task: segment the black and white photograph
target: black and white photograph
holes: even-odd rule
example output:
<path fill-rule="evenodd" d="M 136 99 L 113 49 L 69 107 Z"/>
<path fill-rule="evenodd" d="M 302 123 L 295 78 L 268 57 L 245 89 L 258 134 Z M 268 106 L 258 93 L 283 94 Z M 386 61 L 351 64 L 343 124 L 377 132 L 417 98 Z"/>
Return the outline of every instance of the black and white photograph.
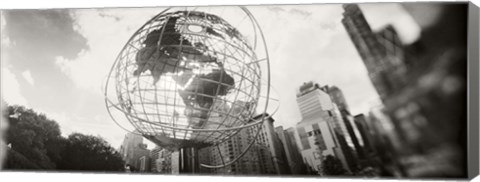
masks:
<path fill-rule="evenodd" d="M 2 106 L 0 171 L 92 173 L 163 175 L 233 176 L 371 179 L 465 179 L 469 178 L 469 117 L 468 36 L 469 12 L 474 4 L 466 2 L 405 2 L 395 3 L 380 2 L 376 3 L 332 3 L 276 5 L 233 5 L 26 9 L 1 9 L 1 90 Z"/>

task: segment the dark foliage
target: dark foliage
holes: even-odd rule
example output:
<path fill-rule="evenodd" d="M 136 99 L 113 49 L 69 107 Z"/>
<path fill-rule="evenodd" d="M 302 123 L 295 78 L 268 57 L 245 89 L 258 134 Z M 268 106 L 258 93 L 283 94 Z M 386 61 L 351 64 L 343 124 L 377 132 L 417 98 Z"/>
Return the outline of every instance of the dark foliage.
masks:
<path fill-rule="evenodd" d="M 21 106 L 9 106 L 4 114 L 7 119 L 8 117 L 9 126 L 6 137 L 7 144 L 12 145 L 8 154 L 15 157 L 7 156 L 5 169 L 20 169 L 32 167 L 32 168 L 49 169 L 56 169 L 56 161 L 60 160 L 60 151 L 62 147 L 62 139 L 59 126 L 55 121 L 48 119 L 45 115 L 37 113 L 31 109 L 27 109 Z M 23 159 L 27 159 L 31 162 L 27 165 L 22 167 L 16 164 L 18 163 L 9 160 L 19 160 L 26 161 Z"/>
<path fill-rule="evenodd" d="M 340 160 L 331 155 L 328 155 L 324 160 L 322 163 L 322 173 L 326 176 L 335 176 L 348 175 L 348 173 L 343 167 Z"/>
<path fill-rule="evenodd" d="M 59 169 L 66 170 L 100 171 L 122 171 L 124 165 L 122 160 L 120 154 L 103 139 L 99 137 L 77 133 L 72 133 L 74 134 L 69 135 L 64 149 L 62 153 L 62 159 L 59 164 Z"/>
<path fill-rule="evenodd" d="M 6 143 L 10 146 L 7 150 L 7 156 L 3 168 L 7 170 L 75 170 L 98 171 L 119 171 L 123 170 L 123 162 L 119 153 L 100 137 L 85 135 L 77 133 L 72 134 L 67 138 L 62 137 L 58 123 L 53 120 L 49 119 L 43 114 L 37 113 L 31 109 L 27 109 L 22 106 L 8 106 L 3 113 L 5 119 L 7 118 L 9 126 L 6 133 Z"/>
<path fill-rule="evenodd" d="M 8 157 L 5 164 L 4 162 L 4 164 L 3 168 L 9 169 L 13 169 L 30 170 L 40 169 L 40 167 L 36 164 L 32 162 L 24 156 L 21 154 L 13 150 L 7 150 L 7 155 Z"/>

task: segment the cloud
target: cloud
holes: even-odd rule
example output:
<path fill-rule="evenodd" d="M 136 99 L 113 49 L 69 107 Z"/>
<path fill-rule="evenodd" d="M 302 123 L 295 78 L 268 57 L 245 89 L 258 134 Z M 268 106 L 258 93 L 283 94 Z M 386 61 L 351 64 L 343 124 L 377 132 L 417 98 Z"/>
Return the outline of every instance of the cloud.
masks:
<path fill-rule="evenodd" d="M 270 56 L 271 72 L 271 85 L 277 90 L 280 101 L 280 108 L 274 117 L 277 122 L 276 125 L 282 125 L 286 128 L 293 126 L 301 120 L 300 113 L 296 99 L 297 90 L 304 82 L 313 81 L 323 85 L 336 85 L 344 92 L 347 101 L 354 112 L 359 112 L 364 110 L 367 99 L 377 97 L 369 79 L 364 65 L 341 23 L 343 9 L 338 5 L 310 5 L 306 6 L 297 5 L 279 6 L 286 11 L 278 11 L 274 17 L 270 11 L 265 11 L 267 7 L 252 7 L 251 11 L 258 21 L 265 35 Z"/>
<path fill-rule="evenodd" d="M 0 29 L 1 41 L 0 39 L 1 44 L 1 48 L 0 52 L 2 61 L 1 64 L 1 92 L 2 98 L 6 103 L 11 105 L 15 104 L 27 106 L 29 104 L 25 98 L 21 93 L 20 85 L 15 74 L 11 70 L 11 65 L 6 62 L 8 55 L 8 50 L 11 45 L 11 42 L 7 33 L 5 33 L 7 23 L 4 14 L 4 12 L 0 12 Z"/>
<path fill-rule="evenodd" d="M 299 9 L 293 8 L 295 9 L 291 9 L 290 12 L 290 13 L 294 14 L 298 14 L 305 17 L 306 18 L 311 16 L 312 14 L 312 12 L 310 12 Z"/>
<path fill-rule="evenodd" d="M 98 10 L 92 9 L 81 9 L 72 11 L 75 22 L 75 30 L 79 32 L 82 36 L 86 38 L 89 49 L 81 51 L 77 58 L 71 60 L 64 57 L 57 57 L 55 63 L 77 86 L 97 94 L 101 94 L 102 90 L 101 86 L 115 60 L 117 55 L 130 37 L 136 29 L 153 16 L 160 11 L 157 9 L 149 8 L 135 9 L 102 9 Z"/>
<path fill-rule="evenodd" d="M 67 110 L 71 108 L 64 106 L 74 104 L 77 94 L 72 88 L 68 78 L 54 66 L 54 57 L 59 56 L 71 59 L 75 58 L 81 49 L 88 49 L 85 45 L 85 39 L 73 29 L 73 22 L 69 10 L 63 9 L 56 9 L 52 10 L 13 10 L 3 11 L 2 16 L 5 19 L 2 32 L 2 37 L 5 33 L 11 43 L 8 47 L 2 46 L 1 54 L 2 58 L 2 63 L 8 63 L 10 71 L 17 77 L 22 95 L 27 98 L 32 107 L 44 106 L 45 107 L 55 107 L 59 109 Z"/>
<path fill-rule="evenodd" d="M 272 84 L 278 91 L 281 102 L 279 111 L 274 117 L 278 122 L 276 123 L 285 127 L 294 126 L 301 118 L 295 95 L 298 89 L 304 82 L 313 81 L 323 85 L 336 85 L 342 90 L 351 109 L 353 114 L 366 113 L 373 106 L 378 104 L 378 96 L 369 78 L 364 64 L 341 22 L 343 10 L 340 4 L 322 5 L 295 5 L 279 6 L 273 9 L 260 6 L 249 8 L 260 24 L 266 37 L 270 57 Z M 418 34 L 418 30 L 411 18 L 398 4 L 366 4 L 370 6 L 364 8 L 362 3 L 361 7 L 374 30 L 379 30 L 389 24 L 393 24 L 404 42 L 411 42 Z M 276 13 L 272 17 L 272 12 Z"/>
<path fill-rule="evenodd" d="M 86 43 L 89 48 L 81 51 L 76 58 L 71 59 L 61 56 L 55 58 L 55 66 L 72 81 L 77 88 L 88 93 L 93 97 L 103 102 L 92 102 L 100 111 L 96 111 L 92 114 L 93 111 L 87 111 L 91 114 L 85 117 L 78 113 L 56 112 L 51 112 L 53 117 L 61 124 L 62 130 L 66 134 L 77 132 L 96 135 L 100 134 L 115 147 L 120 145 L 126 131 L 119 127 L 115 123 L 104 110 L 103 101 L 103 83 L 118 54 L 134 32 L 148 20 L 161 11 L 156 8 L 141 8 L 121 9 L 114 8 L 110 9 L 80 9 L 71 11 L 74 21 L 74 29 L 87 40 Z M 123 127 L 130 127 L 127 129 L 132 129 L 131 124 L 126 121 L 125 115 L 116 113 L 116 118 Z M 78 108 L 84 110 L 89 110 L 84 108 Z"/>
<path fill-rule="evenodd" d="M 27 70 L 23 72 L 22 73 L 23 78 L 29 83 L 29 84 L 33 86 L 34 84 L 34 80 L 32 76 L 30 71 L 28 70 Z"/>
<path fill-rule="evenodd" d="M 20 105 L 27 106 L 29 105 L 26 99 L 21 94 L 20 86 L 16 77 L 6 66 L 2 65 L 1 78 L 2 99 L 4 99 L 7 103 L 11 105 L 16 104 Z"/>
<path fill-rule="evenodd" d="M 80 50 L 84 49 L 85 39 L 73 30 L 73 22 L 69 9 L 52 9 L 50 10 L 10 10 L 3 13 L 6 20 L 5 32 L 7 32 L 10 40 L 16 42 L 19 54 L 24 54 L 34 55 L 37 60 L 33 61 L 30 59 L 25 60 L 19 59 L 15 61 L 24 61 L 29 63 L 42 61 L 43 65 L 48 61 L 53 61 L 49 59 L 42 60 L 40 57 L 51 58 L 51 55 L 60 55 L 71 59 L 75 58 Z"/>
<path fill-rule="evenodd" d="M 419 38 L 421 29 L 420 27 L 407 11 L 403 8 L 401 4 L 395 3 L 366 3 L 360 5 L 360 7 L 364 13 L 365 17 L 369 23 L 373 31 L 378 31 L 382 29 L 388 25 L 392 25 L 396 30 L 398 34 L 400 39 L 404 44 L 408 44 L 413 42 Z"/>
<path fill-rule="evenodd" d="M 6 20 L 3 12 L 0 12 L 0 18 L 1 25 L 0 23 L 1 47 L 1 61 L 2 59 L 1 66 L 1 91 L 2 99 L 9 104 L 27 105 L 27 101 L 24 96 L 20 92 L 20 86 L 17 79 L 15 75 L 11 72 L 10 67 L 7 62 L 5 62 L 8 52 L 6 51 L 10 44 L 10 40 L 6 33 L 4 33 L 6 24 Z"/>
<path fill-rule="evenodd" d="M 4 32 L 6 24 L 6 20 L 3 12 L 0 12 L 0 37 L 1 35 L 0 39 L 2 50 L 2 54 L 4 53 L 3 49 L 10 46 L 11 44 L 11 42 L 9 38 L 5 32 Z"/>
<path fill-rule="evenodd" d="M 278 13 L 286 10 L 284 10 L 284 9 L 278 6 L 272 6 L 268 7 L 268 10 L 272 11 L 276 13 Z"/>

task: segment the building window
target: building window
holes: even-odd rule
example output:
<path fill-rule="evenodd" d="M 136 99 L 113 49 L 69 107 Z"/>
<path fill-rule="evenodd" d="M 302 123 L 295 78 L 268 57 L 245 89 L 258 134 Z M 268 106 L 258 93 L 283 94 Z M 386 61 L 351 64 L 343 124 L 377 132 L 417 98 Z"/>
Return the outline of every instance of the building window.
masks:
<path fill-rule="evenodd" d="M 321 131 L 318 124 L 313 124 L 312 127 L 316 137 L 314 138 L 315 144 L 316 145 L 322 150 L 326 150 L 327 149 L 326 144 L 322 135 L 321 136 Z"/>
<path fill-rule="evenodd" d="M 307 150 L 311 148 L 308 140 L 308 136 L 305 130 L 305 128 L 301 127 L 297 128 L 297 129 L 300 139 L 302 145 L 304 150 Z"/>

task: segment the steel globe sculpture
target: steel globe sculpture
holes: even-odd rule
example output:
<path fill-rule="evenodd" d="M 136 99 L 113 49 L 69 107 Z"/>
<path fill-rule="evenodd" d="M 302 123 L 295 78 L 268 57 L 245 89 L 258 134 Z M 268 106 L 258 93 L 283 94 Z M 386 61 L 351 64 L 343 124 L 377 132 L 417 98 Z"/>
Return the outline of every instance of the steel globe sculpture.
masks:
<path fill-rule="evenodd" d="M 155 16 L 135 32 L 122 49 L 112 67 L 105 83 L 105 101 L 109 112 L 114 120 L 119 120 L 119 116 L 111 113 L 118 110 L 134 128 L 136 132 L 160 146 L 173 150 L 188 147 L 200 148 L 219 144 L 235 134 L 242 129 L 257 126 L 262 122 L 263 118 L 252 120 L 253 116 L 267 109 L 269 93 L 269 59 L 263 35 L 255 19 L 247 9 L 242 7 L 228 7 L 223 9 L 203 7 L 199 8 L 185 8 L 170 8 Z M 232 17 L 228 21 L 225 17 L 227 13 Z M 263 97 L 265 101 L 259 102 Z"/>

